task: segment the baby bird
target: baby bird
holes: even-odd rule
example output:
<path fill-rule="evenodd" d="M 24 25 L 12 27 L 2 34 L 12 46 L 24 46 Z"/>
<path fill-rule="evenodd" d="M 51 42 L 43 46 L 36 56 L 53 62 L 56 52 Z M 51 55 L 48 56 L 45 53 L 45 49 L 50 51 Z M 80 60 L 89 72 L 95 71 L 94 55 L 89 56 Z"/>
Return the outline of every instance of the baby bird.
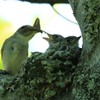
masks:
<path fill-rule="evenodd" d="M 65 38 L 64 39 L 62 42 L 61 50 L 62 49 L 66 50 L 65 49 L 67 50 L 72 49 L 79 49 L 78 43 L 80 38 L 82 37 L 80 35 L 79 37 L 73 36 L 69 36 Z"/>
<path fill-rule="evenodd" d="M 79 48 L 78 43 L 78 42 L 81 37 L 80 35 L 79 37 L 73 36 L 69 36 L 65 38 L 63 36 L 56 34 L 53 35 L 48 33 L 44 31 L 41 32 L 45 32 L 48 36 L 48 39 L 47 37 L 43 37 L 44 39 L 48 41 L 49 45 L 49 49 L 52 48 L 58 48 L 59 50 L 62 49 L 64 48 L 63 47 L 67 47 L 63 49 L 66 49 L 67 51 L 68 48 L 72 48 L 70 49 L 75 48 L 73 49 L 78 48 Z M 59 47 L 60 48 L 57 47 L 58 45 Z"/>
<path fill-rule="evenodd" d="M 46 51 L 47 54 L 48 52 L 49 56 L 53 56 L 51 57 L 54 58 L 56 57 L 57 59 L 57 57 L 60 58 L 58 57 L 62 58 L 60 57 L 64 58 L 63 54 L 64 56 L 65 54 L 65 58 L 74 58 L 79 57 L 80 53 L 80 49 L 78 45 L 79 40 L 81 36 L 78 37 L 74 36 L 69 36 L 65 38 L 63 36 L 56 34 L 52 35 L 47 33 L 48 37 L 48 38 L 43 37 L 44 39 L 48 41 L 49 45 L 49 47 Z"/>
<path fill-rule="evenodd" d="M 65 38 L 62 36 L 57 34 L 53 34 L 45 33 L 49 36 L 47 37 L 43 37 L 43 39 L 45 39 L 49 44 L 49 49 L 52 48 L 56 48 L 60 45 L 58 44 Z"/>
<path fill-rule="evenodd" d="M 12 36 L 5 40 L 5 41 L 2 47 L 1 52 L 1 57 L 3 65 L 5 69 L 6 70 L 12 75 L 16 75 L 16 74 L 20 69 L 20 65 L 28 56 L 28 43 L 29 41 L 36 33 L 41 32 L 40 29 L 40 21 L 38 17 L 35 21 L 34 25 L 33 26 L 27 25 L 20 27 Z"/>

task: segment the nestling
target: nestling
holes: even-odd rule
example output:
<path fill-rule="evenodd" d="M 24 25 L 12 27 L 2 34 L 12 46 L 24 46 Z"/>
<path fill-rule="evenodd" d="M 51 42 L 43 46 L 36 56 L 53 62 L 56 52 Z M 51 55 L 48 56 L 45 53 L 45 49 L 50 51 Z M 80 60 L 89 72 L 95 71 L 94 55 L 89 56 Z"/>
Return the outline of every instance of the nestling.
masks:
<path fill-rule="evenodd" d="M 65 50 L 66 48 L 66 50 L 71 49 L 79 49 L 78 43 L 80 38 L 82 37 L 80 35 L 79 37 L 73 36 L 69 36 L 65 38 L 64 39 L 62 42 L 62 47 L 60 48 Z"/>
<path fill-rule="evenodd" d="M 58 44 L 65 38 L 62 36 L 57 34 L 53 34 L 45 33 L 49 36 L 47 37 L 43 37 L 43 40 L 44 38 L 47 42 L 48 40 L 49 45 L 49 49 L 52 48 L 58 48 L 56 47 L 60 45 Z"/>
<path fill-rule="evenodd" d="M 20 27 L 12 36 L 5 40 L 5 41 L 2 47 L 1 52 L 1 57 L 3 65 L 5 69 L 6 70 L 12 75 L 16 75 L 16 74 L 20 69 L 20 65 L 28 56 L 28 43 L 29 41 L 36 33 L 41 32 L 40 29 L 40 21 L 38 17 L 35 21 L 34 25 L 33 26 L 27 25 Z"/>

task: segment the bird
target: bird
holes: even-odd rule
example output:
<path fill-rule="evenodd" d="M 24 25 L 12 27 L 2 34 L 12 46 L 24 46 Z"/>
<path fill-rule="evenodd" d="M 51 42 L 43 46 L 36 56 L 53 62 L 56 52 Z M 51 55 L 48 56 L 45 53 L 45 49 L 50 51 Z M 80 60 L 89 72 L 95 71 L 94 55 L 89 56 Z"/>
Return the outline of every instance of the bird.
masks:
<path fill-rule="evenodd" d="M 48 53 L 49 57 L 51 57 L 53 59 L 57 58 L 58 60 L 58 57 L 61 61 L 63 58 L 63 61 L 65 61 L 69 59 L 70 57 L 72 59 L 77 58 L 76 61 L 78 59 L 81 52 L 81 49 L 80 49 L 78 44 L 79 40 L 81 37 L 82 36 L 76 37 L 77 36 L 72 36 L 64 37 L 58 34 L 51 34 L 47 33 L 48 37 L 47 39 L 47 37 L 43 37 L 43 39 L 47 40 L 49 44 L 49 48 L 47 49 L 45 53 Z"/>
<path fill-rule="evenodd" d="M 78 44 L 79 40 L 81 37 L 80 35 L 79 37 L 73 36 L 67 36 L 69 37 L 65 37 L 62 42 L 62 45 L 60 49 L 66 49 L 64 50 L 75 49 L 79 49 L 79 45 Z"/>
<path fill-rule="evenodd" d="M 12 75 L 13 75 L 13 76 L 17 74 L 20 69 L 20 65 L 26 58 L 27 60 L 28 54 L 28 46 L 29 48 L 28 44 L 29 40 L 33 37 L 34 37 L 35 34 L 39 32 L 41 32 L 40 27 L 40 20 L 41 19 L 37 18 L 36 19 L 33 26 L 29 25 L 25 25 L 20 27 L 13 35 L 5 40 L 3 45 L 1 49 L 1 57 L 4 68 L 6 70 Z"/>
<path fill-rule="evenodd" d="M 64 37 L 58 34 L 50 34 L 44 31 L 41 32 L 45 32 L 48 36 L 49 37 L 43 37 L 43 39 L 45 39 L 49 44 L 49 48 L 47 49 L 53 48 L 57 48 L 57 50 L 65 49 L 68 50 L 69 48 L 74 49 L 72 48 L 76 49 L 74 48 L 79 48 L 78 44 L 79 40 L 81 37 L 80 35 L 79 37 L 73 36 L 69 36 L 64 38 Z M 58 46 L 60 47 L 57 47 Z"/>
<path fill-rule="evenodd" d="M 44 33 L 46 33 L 48 37 L 43 37 L 43 39 L 45 39 L 49 44 L 49 48 L 46 50 L 51 49 L 58 48 L 59 45 L 60 47 L 60 44 L 59 44 L 64 38 L 64 37 L 58 34 L 50 34 L 46 32 Z"/>
<path fill-rule="evenodd" d="M 73 36 L 67 36 L 69 37 L 65 37 L 61 44 L 61 46 L 59 50 L 61 51 L 65 51 L 65 53 L 64 53 L 66 60 L 65 58 L 66 61 L 69 60 L 75 65 L 77 65 L 78 62 L 81 54 L 81 50 L 82 51 L 78 44 L 79 40 L 81 37 L 80 35 L 79 37 Z M 64 58 L 64 57 L 63 56 L 63 58 Z"/>
<path fill-rule="evenodd" d="M 52 34 L 45 32 L 46 33 L 48 37 L 43 37 L 43 39 L 44 39 L 48 42 L 49 46 L 45 52 L 44 53 L 48 60 L 50 58 L 51 59 L 55 59 L 55 54 L 59 52 L 59 48 L 61 47 L 61 44 L 64 38 L 62 35 L 56 34 Z M 58 56 L 57 54 L 56 58 Z"/>

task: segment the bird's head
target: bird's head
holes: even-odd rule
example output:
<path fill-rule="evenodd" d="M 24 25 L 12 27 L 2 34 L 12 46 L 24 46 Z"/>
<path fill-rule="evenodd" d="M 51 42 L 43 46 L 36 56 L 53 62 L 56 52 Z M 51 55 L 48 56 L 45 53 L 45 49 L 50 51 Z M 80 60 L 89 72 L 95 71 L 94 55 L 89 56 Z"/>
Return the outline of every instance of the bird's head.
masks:
<path fill-rule="evenodd" d="M 63 40 L 67 43 L 65 44 L 72 47 L 78 47 L 78 42 L 81 37 L 80 35 L 79 37 L 73 36 L 68 36 L 70 37 L 67 37 Z"/>
<path fill-rule="evenodd" d="M 27 25 L 25 25 L 21 27 L 16 31 L 14 35 L 17 36 L 17 37 L 23 39 L 21 40 L 29 41 L 36 33 L 41 32 L 40 27 L 40 21 L 38 17 L 35 21 L 34 25 L 33 26 Z"/>
<path fill-rule="evenodd" d="M 47 33 L 48 37 L 43 37 L 44 40 L 45 38 L 46 42 L 47 40 L 49 44 L 54 43 L 60 42 L 65 38 L 63 36 L 56 34 L 52 34 L 54 35 Z"/>
<path fill-rule="evenodd" d="M 59 48 L 61 41 L 65 38 L 62 36 L 57 34 L 53 34 L 45 33 L 49 36 L 47 37 L 43 37 L 43 39 L 45 39 L 49 44 L 49 48 Z"/>

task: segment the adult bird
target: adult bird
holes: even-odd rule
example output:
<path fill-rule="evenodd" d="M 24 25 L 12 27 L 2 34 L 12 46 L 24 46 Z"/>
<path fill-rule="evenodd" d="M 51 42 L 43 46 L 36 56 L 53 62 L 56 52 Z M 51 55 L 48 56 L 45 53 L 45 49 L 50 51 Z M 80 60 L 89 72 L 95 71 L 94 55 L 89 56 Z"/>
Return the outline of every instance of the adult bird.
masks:
<path fill-rule="evenodd" d="M 1 57 L 3 65 L 5 69 L 6 70 L 12 75 L 16 75 L 16 74 L 20 69 L 20 65 L 26 58 L 27 60 L 28 54 L 28 46 L 29 48 L 28 44 L 29 40 L 33 38 L 32 37 L 37 33 L 40 32 L 40 21 L 38 17 L 35 21 L 34 25 L 33 26 L 27 25 L 25 25 L 19 28 L 12 36 L 5 40 L 5 41 L 2 47 L 1 52 Z"/>

